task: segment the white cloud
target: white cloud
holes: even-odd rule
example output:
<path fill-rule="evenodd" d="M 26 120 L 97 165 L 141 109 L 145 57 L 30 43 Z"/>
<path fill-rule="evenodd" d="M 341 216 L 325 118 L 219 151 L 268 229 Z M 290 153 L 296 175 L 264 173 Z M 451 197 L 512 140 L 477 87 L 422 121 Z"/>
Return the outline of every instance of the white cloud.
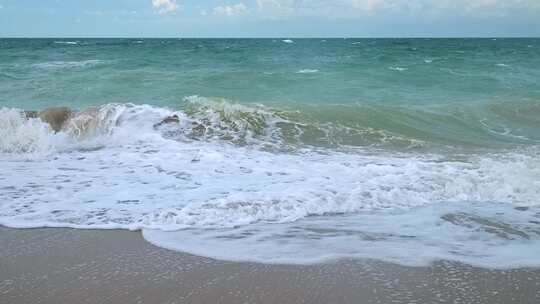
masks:
<path fill-rule="evenodd" d="M 230 17 L 235 16 L 245 15 L 249 13 L 249 10 L 245 4 L 241 3 L 237 3 L 237 4 L 218 6 L 213 9 L 213 13 L 216 15 L 226 16 Z"/>
<path fill-rule="evenodd" d="M 353 8 L 362 10 L 366 11 L 370 11 L 392 7 L 394 5 L 392 1 L 384 0 L 352 0 L 352 6 Z"/>
<path fill-rule="evenodd" d="M 266 17 L 277 18 L 285 17 L 294 14 L 295 10 L 295 4 L 294 0 L 256 0 L 257 7 L 260 14 Z"/>
<path fill-rule="evenodd" d="M 154 8 L 155 9 L 161 14 L 165 14 L 173 12 L 177 10 L 178 8 L 177 0 L 152 0 L 152 4 Z"/>

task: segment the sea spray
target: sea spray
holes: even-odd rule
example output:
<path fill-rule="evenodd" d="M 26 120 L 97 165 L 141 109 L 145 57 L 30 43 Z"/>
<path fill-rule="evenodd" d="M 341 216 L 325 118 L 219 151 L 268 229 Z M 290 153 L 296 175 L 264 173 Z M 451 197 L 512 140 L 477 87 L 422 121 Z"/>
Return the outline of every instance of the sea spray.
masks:
<path fill-rule="evenodd" d="M 61 141 L 61 136 L 55 136 L 53 131 L 49 125 L 36 118 L 27 119 L 25 114 L 22 110 L 5 108 L 0 108 L 0 153 L 12 153 L 16 154 L 25 153 L 33 153 L 51 150 Z"/>

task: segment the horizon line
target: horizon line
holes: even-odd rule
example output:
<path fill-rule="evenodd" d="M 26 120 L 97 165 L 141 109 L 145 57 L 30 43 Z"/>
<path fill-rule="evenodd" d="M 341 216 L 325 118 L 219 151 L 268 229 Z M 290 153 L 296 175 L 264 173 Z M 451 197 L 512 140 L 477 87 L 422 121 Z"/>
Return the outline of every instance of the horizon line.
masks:
<path fill-rule="evenodd" d="M 203 36 L 199 37 L 195 36 L 0 36 L 0 39 L 521 39 L 525 38 L 532 39 L 540 39 L 540 36 Z"/>

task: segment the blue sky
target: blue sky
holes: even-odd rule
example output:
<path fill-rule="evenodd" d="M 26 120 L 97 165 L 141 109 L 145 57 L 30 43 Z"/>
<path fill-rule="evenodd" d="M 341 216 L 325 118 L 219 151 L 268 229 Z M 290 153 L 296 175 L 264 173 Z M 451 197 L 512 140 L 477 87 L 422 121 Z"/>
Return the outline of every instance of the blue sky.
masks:
<path fill-rule="evenodd" d="M 487 36 L 540 36 L 540 0 L 301 0 L 8 0 L 0 0 L 0 37 L 239 37 L 336 37 Z"/>

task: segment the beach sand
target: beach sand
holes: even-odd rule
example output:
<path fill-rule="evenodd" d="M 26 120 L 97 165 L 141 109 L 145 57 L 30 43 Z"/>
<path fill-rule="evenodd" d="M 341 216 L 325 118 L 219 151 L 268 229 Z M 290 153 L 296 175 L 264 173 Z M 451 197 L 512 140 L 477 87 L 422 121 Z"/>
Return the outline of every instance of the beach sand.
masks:
<path fill-rule="evenodd" d="M 56 303 L 293 303 L 506 303 L 540 303 L 540 269 L 489 270 L 447 261 L 436 262 L 430 267 L 407 267 L 375 261 L 345 260 L 309 266 L 271 265 L 218 261 L 155 247 L 144 240 L 139 232 L 120 231 L 57 229 L 29 229 L 23 230 L 0 228 L 0 304 Z"/>

